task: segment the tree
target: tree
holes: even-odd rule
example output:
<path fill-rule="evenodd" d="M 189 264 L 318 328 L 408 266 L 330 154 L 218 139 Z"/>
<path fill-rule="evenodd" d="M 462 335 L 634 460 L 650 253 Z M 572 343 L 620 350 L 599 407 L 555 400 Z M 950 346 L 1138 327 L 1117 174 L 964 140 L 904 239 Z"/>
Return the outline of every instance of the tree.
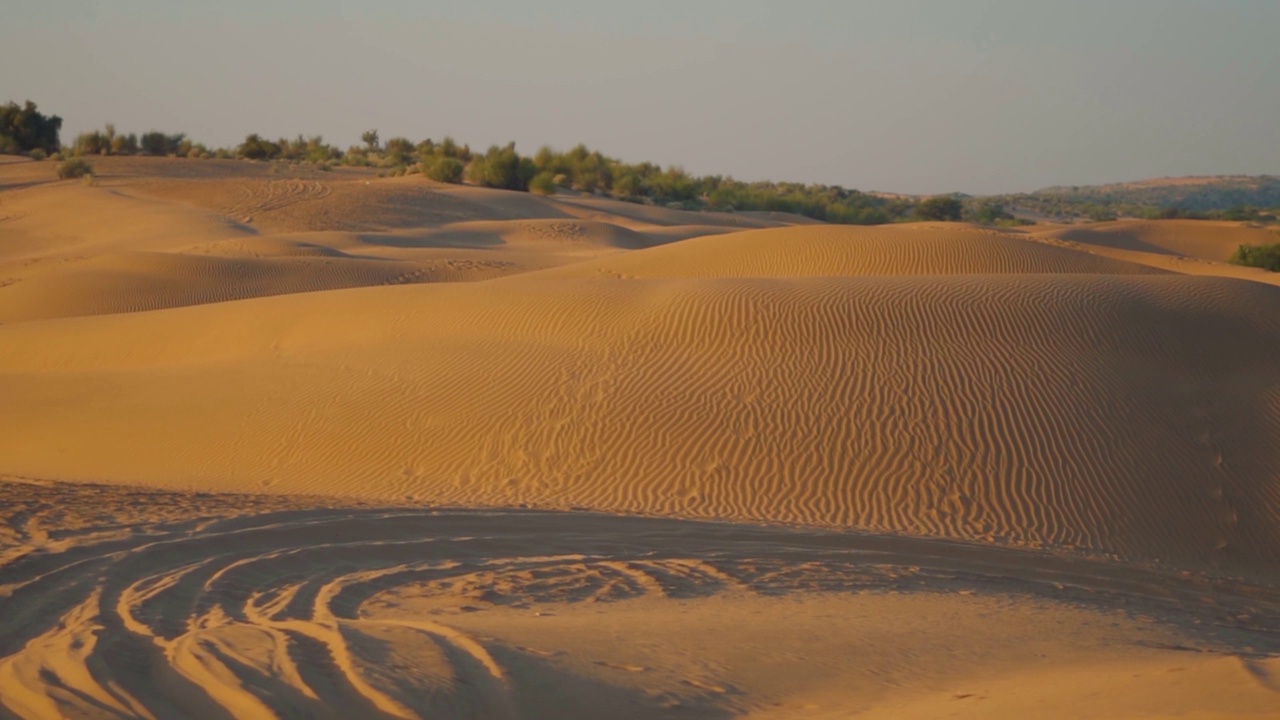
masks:
<path fill-rule="evenodd" d="M 55 115 L 45 116 L 39 112 L 35 104 L 28 99 L 22 107 L 13 102 L 0 106 L 0 153 L 22 153 L 38 149 L 50 154 L 58 152 L 60 148 L 60 140 L 59 135 L 63 119 Z"/>
<path fill-rule="evenodd" d="M 377 152 L 379 148 L 379 137 L 377 129 L 365 131 L 361 136 L 362 142 L 366 143 L 369 152 Z"/>
<path fill-rule="evenodd" d="M 282 149 L 278 144 L 263 139 L 256 133 L 246 136 L 245 140 L 237 149 L 237 154 L 244 158 L 254 160 L 269 160 L 280 156 Z"/>
<path fill-rule="evenodd" d="M 923 221 L 958 221 L 962 218 L 963 206 L 959 199 L 949 196 L 937 196 L 926 199 L 916 206 L 915 213 L 916 219 Z"/>
<path fill-rule="evenodd" d="M 139 142 L 142 153 L 155 156 L 164 156 L 179 153 L 179 147 L 185 139 L 185 133 L 168 134 L 158 131 L 150 131 L 142 135 Z"/>

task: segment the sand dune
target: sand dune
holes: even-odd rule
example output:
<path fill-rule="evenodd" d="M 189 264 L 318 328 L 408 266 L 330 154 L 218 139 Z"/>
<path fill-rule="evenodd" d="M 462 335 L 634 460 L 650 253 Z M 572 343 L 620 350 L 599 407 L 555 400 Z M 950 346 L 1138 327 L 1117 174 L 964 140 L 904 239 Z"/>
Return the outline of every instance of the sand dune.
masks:
<path fill-rule="evenodd" d="M 500 276 L 512 270 L 507 262 L 456 259 L 412 262 L 351 258 L 336 261 L 323 256 L 255 259 L 206 257 L 166 253 L 128 253 L 95 258 L 54 268 L 36 277 L 0 287 L 0 322 L 139 311 L 240 299 L 350 287 L 427 282 L 468 281 Z"/>
<path fill-rule="evenodd" d="M 721 225 L 652 225 L 623 219 L 621 225 L 556 211 L 554 202 L 522 193 L 438 191 L 423 180 L 365 178 L 359 174 L 304 171 L 304 177 L 274 178 L 253 163 L 238 163 L 251 171 L 235 178 L 224 163 L 209 164 L 207 177 L 196 174 L 203 162 L 161 159 L 105 158 L 96 161 L 103 173 L 92 185 L 45 180 L 7 195 L 0 207 L 5 241 L 0 247 L 0 322 L 138 311 L 265 296 L 384 284 L 474 281 L 560 265 L 595 256 L 729 230 Z M 46 163 L 10 163 L 0 173 L 20 179 L 15 170 Z M 159 171 L 186 168 L 173 178 Z M 159 175 L 139 174 L 152 165 Z"/>
<path fill-rule="evenodd" d="M 1127 221 L 1094 224 L 1055 231 L 1051 235 L 1067 241 L 1122 250 L 1183 256 L 1212 261 L 1226 261 L 1240 245 L 1263 245 L 1277 243 L 1280 239 L 1274 231 L 1233 222 L 1215 222 L 1183 220 L 1141 222 Z"/>
<path fill-rule="evenodd" d="M 1080 709 L 1251 717 L 1275 707 L 1275 625 L 1280 603 L 1273 590 L 1248 583 L 1037 553 L 909 539 L 595 515 L 325 507 L 319 502 L 256 497 L 168 495 L 97 487 L 0 485 L 7 528 L 19 530 L 0 558 L 0 712 L 21 717 L 288 717 L 462 718 L 839 717 L 933 717 L 956 714 L 990 717 L 1077 717 Z"/>
<path fill-rule="evenodd" d="M 1022 273 L 1097 274 L 1148 274 L 1160 271 L 1145 266 L 1103 258 L 1065 248 L 1032 243 L 1020 235 L 967 226 L 918 224 L 912 225 L 861 227 L 824 225 L 777 228 L 702 237 L 657 250 L 578 263 L 553 274 L 558 277 L 674 278 L 785 277 L 830 276 L 999 274 Z"/>
<path fill-rule="evenodd" d="M 887 717 L 1264 716 L 1278 707 L 1280 584 L 1280 291 L 1271 275 L 1218 262 L 1250 230 L 1210 224 L 1128 223 L 1018 233 L 939 223 L 867 228 L 804 225 L 782 214 L 702 214 L 567 194 L 548 197 L 262 163 L 102 158 L 94 184 L 53 181 L 51 163 L 0 164 L 0 717 L 655 717 L 758 718 Z"/>
<path fill-rule="evenodd" d="M 517 504 L 808 523 L 1075 547 L 1172 562 L 1266 569 L 1280 557 L 1274 526 L 1280 514 L 1280 489 L 1270 471 L 1280 460 L 1280 375 L 1273 356 L 1280 339 L 1273 288 L 1239 281 L 1178 276 L 1009 275 L 778 280 L 535 281 L 518 276 L 486 283 L 355 290 L 0 328 L 4 423 L 15 428 L 0 439 L 7 471 L 38 477 L 118 480 L 184 488 L 215 481 L 221 489 L 328 493 L 476 505 Z"/>

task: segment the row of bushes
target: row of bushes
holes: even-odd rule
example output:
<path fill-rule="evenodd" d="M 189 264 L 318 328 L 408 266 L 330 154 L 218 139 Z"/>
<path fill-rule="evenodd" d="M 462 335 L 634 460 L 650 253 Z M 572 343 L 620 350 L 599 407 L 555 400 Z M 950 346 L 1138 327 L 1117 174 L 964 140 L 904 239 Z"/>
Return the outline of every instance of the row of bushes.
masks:
<path fill-rule="evenodd" d="M 866 193 L 830 185 L 771 182 L 744 182 L 718 175 L 694 176 L 677 166 L 662 167 L 653 163 L 626 163 L 580 144 L 566 152 L 543 147 L 531 156 L 520 155 L 513 143 L 493 146 L 481 154 L 447 136 L 439 142 L 428 139 L 416 143 L 401 136 L 382 142 L 376 129 L 361 134 L 362 144 L 344 150 L 325 142 L 322 136 L 268 139 L 255 132 L 234 148 L 209 148 L 178 133 L 119 134 L 113 125 L 78 135 L 70 148 L 61 148 L 58 136 L 62 121 L 56 116 L 43 116 L 29 100 L 23 107 L 13 102 L 0 107 L 0 152 L 46 156 L 141 155 L 307 162 L 326 170 L 337 164 L 380 168 L 393 175 L 419 173 L 437 182 L 471 184 L 550 195 L 563 190 L 605 195 L 633 202 L 692 210 L 789 212 L 833 223 L 872 224 L 912 220 L 935 221 L 965 221 L 997 226 L 1028 224 L 1008 210 L 1059 217 L 1111 220 L 1124 216 L 1159 218 L 1196 218 L 1275 222 L 1275 214 L 1244 206 L 1206 211 L 1124 204 L 1127 195 L 1095 193 L 1088 188 L 1053 189 L 1039 193 L 978 198 L 955 194 L 922 199 Z"/>

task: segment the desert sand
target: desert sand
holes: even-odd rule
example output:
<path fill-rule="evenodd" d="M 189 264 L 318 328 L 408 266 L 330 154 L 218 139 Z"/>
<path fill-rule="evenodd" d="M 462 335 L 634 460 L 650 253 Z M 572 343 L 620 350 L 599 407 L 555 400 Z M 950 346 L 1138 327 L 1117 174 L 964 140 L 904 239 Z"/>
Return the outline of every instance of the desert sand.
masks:
<path fill-rule="evenodd" d="M 1275 233 L 1237 225 L 1168 220 L 1004 231 L 959 224 L 832 227 L 781 214 L 688 212 L 564 194 L 552 197 L 242 161 L 101 158 L 94 183 L 54 182 L 51 163 L 0 162 L 0 717 L 703 717 L 1280 717 L 1280 292 L 1273 275 L 1222 263 L 1238 243 L 1269 241 Z"/>

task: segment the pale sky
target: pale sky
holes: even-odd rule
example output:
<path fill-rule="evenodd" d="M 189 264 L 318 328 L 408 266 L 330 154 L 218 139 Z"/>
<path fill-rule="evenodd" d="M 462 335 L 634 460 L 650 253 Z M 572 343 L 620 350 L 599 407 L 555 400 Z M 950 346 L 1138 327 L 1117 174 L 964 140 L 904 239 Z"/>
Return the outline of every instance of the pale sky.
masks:
<path fill-rule="evenodd" d="M 31 99 L 64 119 L 63 140 L 113 120 L 121 131 L 176 130 L 212 145 L 233 145 L 251 131 L 274 137 L 318 134 L 346 148 L 367 128 L 416 140 L 450 135 L 475 147 L 512 140 L 527 154 L 546 144 L 565 149 L 581 141 L 619 159 L 683 165 L 690 173 L 838 184 L 867 191 L 988 193 L 1176 175 L 1280 173 L 1280 0 L 654 0 L 619 2 L 604 0 L 362 0 L 0 0 L 0 101 Z"/>

